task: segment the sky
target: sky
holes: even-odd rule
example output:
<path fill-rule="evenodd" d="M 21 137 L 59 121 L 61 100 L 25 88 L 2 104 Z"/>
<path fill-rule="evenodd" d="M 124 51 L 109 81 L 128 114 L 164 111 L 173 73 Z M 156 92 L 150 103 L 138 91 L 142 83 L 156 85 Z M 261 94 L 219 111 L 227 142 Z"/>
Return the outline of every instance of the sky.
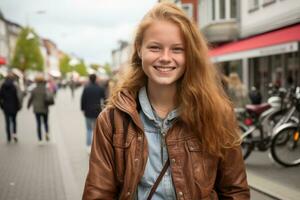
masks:
<path fill-rule="evenodd" d="M 0 0 L 0 8 L 5 18 L 22 26 L 30 25 L 41 37 L 49 39 L 55 43 L 60 50 L 83 59 L 88 63 L 94 63 L 105 64 L 106 62 L 111 63 L 111 50 L 118 48 L 118 40 L 125 40 L 131 42 L 135 28 L 147 11 L 154 6 L 157 0 Z"/>

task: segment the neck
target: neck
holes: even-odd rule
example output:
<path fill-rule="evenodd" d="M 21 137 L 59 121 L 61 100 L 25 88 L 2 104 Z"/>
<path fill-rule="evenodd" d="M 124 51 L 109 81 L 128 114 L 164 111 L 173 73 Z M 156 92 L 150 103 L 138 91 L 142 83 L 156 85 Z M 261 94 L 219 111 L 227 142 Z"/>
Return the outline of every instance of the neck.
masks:
<path fill-rule="evenodd" d="M 159 117 L 161 118 L 165 118 L 168 114 L 171 111 L 175 108 L 175 104 L 176 100 L 175 101 L 176 90 L 177 92 L 176 86 L 159 86 L 151 84 L 148 84 L 147 89 L 147 93 L 151 104 L 154 109 Z"/>

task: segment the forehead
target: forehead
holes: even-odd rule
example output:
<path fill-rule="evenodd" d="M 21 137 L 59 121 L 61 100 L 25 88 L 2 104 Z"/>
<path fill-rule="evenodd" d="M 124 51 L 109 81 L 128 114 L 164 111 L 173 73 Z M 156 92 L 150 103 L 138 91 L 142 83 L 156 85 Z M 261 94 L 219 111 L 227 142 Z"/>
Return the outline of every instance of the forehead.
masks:
<path fill-rule="evenodd" d="M 155 41 L 160 42 L 170 42 L 183 43 L 183 35 L 181 30 L 179 26 L 173 22 L 161 20 L 157 20 L 157 21 L 152 22 L 146 29 L 143 36 L 143 42 Z"/>

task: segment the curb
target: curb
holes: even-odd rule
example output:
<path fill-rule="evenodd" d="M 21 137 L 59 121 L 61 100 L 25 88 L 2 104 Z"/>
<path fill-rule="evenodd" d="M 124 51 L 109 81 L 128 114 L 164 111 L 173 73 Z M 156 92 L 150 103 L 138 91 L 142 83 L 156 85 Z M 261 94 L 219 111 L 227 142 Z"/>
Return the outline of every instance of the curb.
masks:
<path fill-rule="evenodd" d="M 289 187 L 261 177 L 249 171 L 247 171 L 247 177 L 250 188 L 269 196 L 278 200 L 299 200 L 300 198 L 300 191 L 293 188 Z"/>

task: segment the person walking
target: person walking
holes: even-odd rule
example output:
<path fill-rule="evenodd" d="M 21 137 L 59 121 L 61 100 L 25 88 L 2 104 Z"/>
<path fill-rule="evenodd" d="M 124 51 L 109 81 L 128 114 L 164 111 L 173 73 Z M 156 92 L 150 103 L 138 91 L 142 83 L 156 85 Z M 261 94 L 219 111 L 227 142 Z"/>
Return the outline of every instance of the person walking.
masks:
<path fill-rule="evenodd" d="M 134 39 L 132 56 L 128 66 L 127 74 L 122 76 L 108 100 L 106 108 L 102 111 L 97 119 L 89 164 L 89 169 L 86 180 L 83 195 L 83 200 L 100 199 L 153 199 L 157 200 L 170 199 L 230 199 L 249 200 L 250 196 L 240 144 L 240 135 L 233 109 L 222 87 L 220 75 L 210 60 L 208 47 L 203 36 L 185 13 L 174 4 L 168 3 L 159 3 L 145 15 L 138 27 Z"/>
<path fill-rule="evenodd" d="M 246 105 L 250 103 L 250 99 L 249 98 L 247 89 L 245 85 L 244 85 L 236 72 L 233 72 L 229 74 L 228 83 L 228 94 L 235 108 L 244 108 Z"/>
<path fill-rule="evenodd" d="M 89 82 L 85 87 L 82 94 L 81 99 L 81 109 L 83 112 L 85 117 L 86 127 L 86 143 L 88 154 L 90 151 L 93 134 L 93 130 L 97 116 L 98 116 L 101 110 L 101 107 L 104 102 L 106 96 L 105 95 L 105 88 L 97 84 L 97 77 L 94 73 L 89 76 Z"/>
<path fill-rule="evenodd" d="M 39 144 L 42 144 L 43 139 L 42 130 L 42 124 L 44 125 L 45 133 L 45 137 L 46 141 L 50 141 L 49 128 L 48 120 L 49 106 L 50 105 L 47 101 L 48 96 L 46 95 L 51 95 L 49 91 L 47 91 L 46 85 L 46 81 L 44 77 L 44 75 L 40 74 L 35 77 L 36 86 L 32 91 L 30 97 L 28 101 L 27 108 L 29 109 L 33 104 L 33 111 L 36 119 L 37 127 L 37 132 L 38 140 Z"/>
<path fill-rule="evenodd" d="M 21 109 L 21 102 L 18 96 L 18 91 L 16 86 L 14 83 L 14 75 L 9 73 L 6 78 L 0 89 L 0 106 L 3 111 L 5 118 L 6 133 L 7 139 L 7 143 L 10 143 L 12 138 L 16 142 L 18 142 L 17 131 L 17 119 L 16 119 L 18 111 Z"/>

